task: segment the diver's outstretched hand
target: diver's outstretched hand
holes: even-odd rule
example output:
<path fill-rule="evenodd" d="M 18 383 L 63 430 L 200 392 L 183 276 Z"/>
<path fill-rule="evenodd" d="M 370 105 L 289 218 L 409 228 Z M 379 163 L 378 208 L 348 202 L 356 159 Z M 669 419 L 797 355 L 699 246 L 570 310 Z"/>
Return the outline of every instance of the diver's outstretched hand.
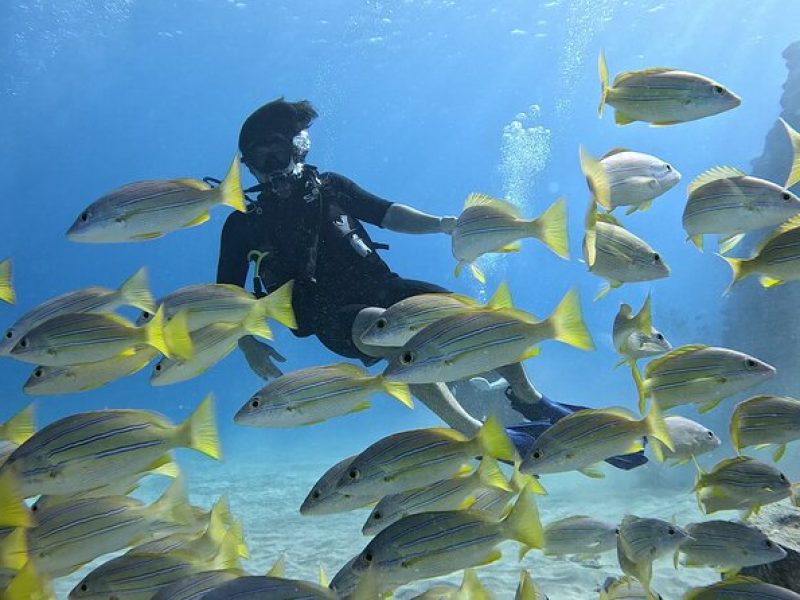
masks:
<path fill-rule="evenodd" d="M 269 344 L 262 342 L 251 336 L 245 336 L 239 340 L 238 344 L 244 355 L 251 369 L 264 380 L 268 380 L 282 375 L 281 369 L 276 365 L 274 361 L 285 362 L 286 359 Z"/>

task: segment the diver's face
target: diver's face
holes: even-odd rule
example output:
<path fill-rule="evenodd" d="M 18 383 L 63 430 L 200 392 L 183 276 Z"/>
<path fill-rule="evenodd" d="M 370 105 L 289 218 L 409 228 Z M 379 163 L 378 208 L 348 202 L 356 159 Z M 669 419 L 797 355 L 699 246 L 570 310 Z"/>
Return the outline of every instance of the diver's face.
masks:
<path fill-rule="evenodd" d="M 292 140 L 280 135 L 274 135 L 264 143 L 247 150 L 244 160 L 255 177 L 261 181 L 269 174 L 285 171 L 292 166 L 294 151 Z"/>

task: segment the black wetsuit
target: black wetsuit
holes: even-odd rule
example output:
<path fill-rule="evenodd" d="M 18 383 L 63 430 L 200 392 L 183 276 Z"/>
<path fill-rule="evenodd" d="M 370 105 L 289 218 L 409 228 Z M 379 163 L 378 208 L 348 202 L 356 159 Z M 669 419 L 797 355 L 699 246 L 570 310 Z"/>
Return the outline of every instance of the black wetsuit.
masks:
<path fill-rule="evenodd" d="M 405 298 L 425 293 L 448 292 L 443 288 L 426 282 L 404 279 L 393 273 L 376 252 L 376 247 L 359 220 L 379 226 L 392 203 L 367 192 L 345 177 L 334 173 L 318 174 L 313 167 L 306 166 L 301 177 L 291 179 L 291 193 L 285 198 L 267 190 L 262 192 L 248 213 L 232 213 L 223 227 L 217 282 L 245 286 L 252 252 L 266 253 L 260 264 L 259 275 L 267 292 L 271 292 L 290 280 L 294 280 L 293 305 L 298 324 L 295 334 L 301 337 L 316 335 L 323 344 L 337 354 L 371 364 L 378 361 L 360 352 L 352 341 L 352 326 L 358 311 L 370 306 L 386 308 Z"/>

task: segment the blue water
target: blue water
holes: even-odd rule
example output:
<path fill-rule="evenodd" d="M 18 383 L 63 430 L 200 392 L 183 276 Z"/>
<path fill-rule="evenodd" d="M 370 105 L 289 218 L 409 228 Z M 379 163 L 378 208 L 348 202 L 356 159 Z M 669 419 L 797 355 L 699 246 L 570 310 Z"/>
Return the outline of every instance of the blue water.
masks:
<path fill-rule="evenodd" d="M 375 194 L 436 214 L 458 215 L 466 195 L 474 190 L 511 198 L 533 217 L 560 195 L 568 197 L 572 261 L 563 261 L 532 240 L 519 253 L 486 261 L 489 281 L 484 290 L 466 274 L 457 279 L 446 235 L 413 236 L 381 231 L 373 237 L 392 246 L 384 256 L 397 273 L 484 298 L 505 278 L 518 306 L 541 316 L 549 313 L 568 289 L 577 286 L 598 349 L 590 354 L 551 342 L 526 366 L 537 385 L 553 398 L 596 406 L 635 403 L 629 373 L 611 368 L 617 359 L 610 341 L 611 324 L 621 301 L 638 306 L 652 290 L 657 324 L 676 346 L 693 341 L 719 345 L 729 268 L 711 252 L 700 254 L 686 242 L 680 221 L 687 183 L 707 168 L 723 163 L 748 170 L 780 112 L 779 102 L 786 71 L 781 51 L 799 37 L 800 4 L 783 0 L 682 0 L 344 1 L 277 2 L 98 0 L 17 0 L 5 4 L 0 22 L 3 37 L 0 106 L 3 122 L 0 165 L 4 180 L 0 210 L 0 257 L 13 257 L 19 304 L 0 307 L 0 322 L 9 323 L 52 295 L 90 285 L 115 287 L 142 265 L 147 265 L 157 297 L 184 285 L 215 280 L 220 230 L 228 209 L 215 209 L 210 223 L 146 243 L 103 246 L 68 242 L 64 232 L 84 207 L 111 188 L 139 179 L 222 176 L 234 153 L 240 124 L 256 107 L 279 96 L 312 100 L 321 115 L 310 131 L 313 144 L 309 163 L 344 174 Z M 145 372 L 90 393 L 37 400 L 38 421 L 43 425 L 72 412 L 110 407 L 152 408 L 182 421 L 208 392 L 215 392 L 225 463 L 191 460 L 190 465 L 237 490 L 237 474 L 250 462 L 280 467 L 295 460 L 328 465 L 389 433 L 438 422 L 421 404 L 412 412 L 383 397 L 370 411 L 297 430 L 246 429 L 233 425 L 232 414 L 262 384 L 236 352 L 204 375 L 175 387 L 151 388 Z M 680 185 L 625 223 L 659 250 L 673 270 L 670 279 L 625 287 L 592 304 L 600 283 L 579 259 L 587 192 L 577 161 L 579 143 L 598 155 L 617 145 L 651 153 L 674 163 L 684 176 Z M 744 98 L 741 108 L 678 127 L 614 126 L 611 110 L 599 121 L 596 58 L 602 48 L 612 73 L 663 64 L 710 75 Z M 274 345 L 287 357 L 286 370 L 338 360 L 313 338 L 298 339 L 278 328 Z M 20 391 L 31 367 L 5 359 L 0 364 L 0 422 L 31 401 Z M 780 348 L 760 358 L 780 366 Z M 787 469 L 790 478 L 800 478 L 800 469 Z M 262 486 L 282 486 L 279 477 Z"/>

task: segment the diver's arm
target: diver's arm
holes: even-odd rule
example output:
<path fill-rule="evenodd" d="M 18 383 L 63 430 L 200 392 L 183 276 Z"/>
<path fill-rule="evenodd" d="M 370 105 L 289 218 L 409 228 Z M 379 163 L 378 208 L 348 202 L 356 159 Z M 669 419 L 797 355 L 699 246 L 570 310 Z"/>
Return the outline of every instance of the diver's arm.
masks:
<path fill-rule="evenodd" d="M 247 241 L 247 229 L 245 220 L 246 216 L 240 213 L 232 213 L 227 219 L 222 229 L 217 275 L 217 283 L 232 284 L 245 288 L 247 276 L 249 269 Z"/>
<path fill-rule="evenodd" d="M 380 226 L 395 232 L 412 234 L 451 233 L 455 226 L 457 218 L 448 216 L 440 217 L 428 214 L 403 204 L 393 204 L 388 208 Z"/>

